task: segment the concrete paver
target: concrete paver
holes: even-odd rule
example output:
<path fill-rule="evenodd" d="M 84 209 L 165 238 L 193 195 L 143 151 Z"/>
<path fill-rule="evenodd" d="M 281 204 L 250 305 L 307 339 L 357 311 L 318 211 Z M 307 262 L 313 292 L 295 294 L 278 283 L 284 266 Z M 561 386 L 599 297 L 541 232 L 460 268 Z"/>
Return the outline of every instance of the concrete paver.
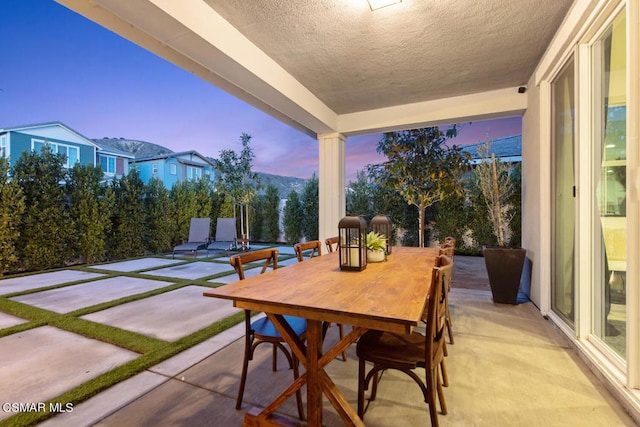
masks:
<path fill-rule="evenodd" d="M 153 258 L 144 258 L 106 264 L 94 265 L 90 268 L 113 271 L 126 272 L 130 272 L 137 271 L 184 262 L 183 260 L 177 259 Z"/>
<path fill-rule="evenodd" d="M 140 274 L 146 274 L 150 275 L 167 277 L 189 279 L 196 279 L 224 272 L 233 272 L 233 269 L 230 264 L 225 264 L 199 261 L 195 262 L 148 271 Z"/>
<path fill-rule="evenodd" d="M 0 394 L 3 402 L 43 402 L 139 356 L 138 354 L 109 344 L 81 336 L 49 326 L 44 326 L 4 337 L 0 339 L 0 359 L 4 368 L 0 370 Z M 15 415 L 10 411 L 0 410 L 0 420 Z"/>
<path fill-rule="evenodd" d="M 210 288 L 199 286 L 187 286 L 182 288 L 140 300 L 120 305 L 84 316 L 81 318 L 136 332 L 152 337 L 164 340 L 173 341 L 201 329 L 238 311 L 233 305 L 231 301 L 203 297 L 203 292 Z"/>
<path fill-rule="evenodd" d="M 23 323 L 27 323 L 27 320 L 14 316 L 0 312 L 0 329 L 7 328 Z"/>
<path fill-rule="evenodd" d="M 4 295 L 43 287 L 53 286 L 66 283 L 83 280 L 87 280 L 102 276 L 104 274 L 72 270 L 62 270 L 53 272 L 43 273 L 0 280 L 0 295 Z"/>
<path fill-rule="evenodd" d="M 113 277 L 109 278 L 35 293 L 9 298 L 13 300 L 59 313 L 66 313 L 82 308 L 128 296 L 142 293 L 171 285 L 172 282 L 126 277 Z"/>

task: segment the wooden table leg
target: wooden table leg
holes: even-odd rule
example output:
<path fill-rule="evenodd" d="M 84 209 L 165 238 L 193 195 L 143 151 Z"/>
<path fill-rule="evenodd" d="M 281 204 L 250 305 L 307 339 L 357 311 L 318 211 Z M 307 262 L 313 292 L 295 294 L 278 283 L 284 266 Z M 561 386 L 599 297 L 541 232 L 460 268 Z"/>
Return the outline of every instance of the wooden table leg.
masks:
<path fill-rule="evenodd" d="M 256 409 L 245 414 L 244 426 L 291 425 L 288 423 L 298 424 L 292 420 L 288 422 L 275 415 L 274 411 L 296 392 L 303 384 L 307 384 L 307 427 L 322 427 L 323 392 L 335 408 L 347 426 L 365 426 L 324 370 L 325 366 L 334 360 L 336 356 L 359 338 L 367 330 L 363 328 L 355 328 L 346 336 L 324 354 L 322 356 L 322 321 L 307 320 L 306 346 L 299 339 L 281 315 L 277 315 L 266 313 L 276 328 L 287 342 L 307 371 L 295 381 L 279 396 L 258 414 Z"/>
<path fill-rule="evenodd" d="M 310 426 L 322 426 L 322 389 L 318 363 L 322 348 L 322 321 L 307 320 L 307 418 Z"/>

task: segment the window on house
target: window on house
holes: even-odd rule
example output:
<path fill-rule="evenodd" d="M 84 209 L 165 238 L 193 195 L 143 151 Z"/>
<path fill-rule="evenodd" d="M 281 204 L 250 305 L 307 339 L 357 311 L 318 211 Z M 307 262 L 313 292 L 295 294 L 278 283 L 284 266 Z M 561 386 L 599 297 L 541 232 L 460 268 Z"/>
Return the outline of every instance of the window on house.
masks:
<path fill-rule="evenodd" d="M 63 165 L 66 168 L 74 167 L 73 166 L 80 161 L 79 156 L 79 148 L 74 146 L 40 140 L 32 139 L 32 150 L 39 154 L 41 153 L 43 147 L 47 144 L 50 148 L 52 154 L 60 154 L 65 156 L 65 161 Z"/>
<path fill-rule="evenodd" d="M 158 163 L 152 163 L 152 175 L 158 175 Z"/>
<path fill-rule="evenodd" d="M 177 175 L 177 165 L 175 164 L 171 164 L 170 167 L 170 174 L 173 175 Z"/>
<path fill-rule="evenodd" d="M 116 172 L 116 161 L 115 157 L 111 156 L 108 156 L 100 155 L 100 165 L 104 173 L 111 174 L 115 174 Z"/>
<path fill-rule="evenodd" d="M 187 176 L 185 177 L 189 180 L 198 180 L 202 178 L 203 173 L 203 169 L 200 167 L 191 166 L 187 166 L 186 171 Z"/>
<path fill-rule="evenodd" d="M 0 156 L 8 157 L 9 156 L 8 147 L 7 137 L 6 135 L 2 135 L 1 137 L 0 135 Z"/>

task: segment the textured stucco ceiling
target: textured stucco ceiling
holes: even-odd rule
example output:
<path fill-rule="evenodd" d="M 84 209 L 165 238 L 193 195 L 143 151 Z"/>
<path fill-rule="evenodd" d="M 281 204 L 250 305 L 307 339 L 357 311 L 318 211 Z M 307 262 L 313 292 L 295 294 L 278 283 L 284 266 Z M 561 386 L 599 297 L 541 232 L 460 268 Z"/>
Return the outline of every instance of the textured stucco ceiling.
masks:
<path fill-rule="evenodd" d="M 332 110 L 340 114 L 525 85 L 572 3 L 568 0 L 410 0 L 372 12 L 365 0 L 205 0 L 212 8 L 312 92 Z"/>

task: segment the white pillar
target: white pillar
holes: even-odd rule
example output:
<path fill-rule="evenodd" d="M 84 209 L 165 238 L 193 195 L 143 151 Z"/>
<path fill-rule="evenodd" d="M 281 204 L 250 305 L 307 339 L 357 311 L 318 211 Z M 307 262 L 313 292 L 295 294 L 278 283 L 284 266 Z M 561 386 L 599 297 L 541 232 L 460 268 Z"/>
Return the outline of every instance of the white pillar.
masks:
<path fill-rule="evenodd" d="M 338 235 L 338 222 L 346 213 L 345 182 L 345 157 L 346 137 L 339 133 L 318 134 L 319 150 L 319 238 L 323 243 L 326 238 Z"/>

